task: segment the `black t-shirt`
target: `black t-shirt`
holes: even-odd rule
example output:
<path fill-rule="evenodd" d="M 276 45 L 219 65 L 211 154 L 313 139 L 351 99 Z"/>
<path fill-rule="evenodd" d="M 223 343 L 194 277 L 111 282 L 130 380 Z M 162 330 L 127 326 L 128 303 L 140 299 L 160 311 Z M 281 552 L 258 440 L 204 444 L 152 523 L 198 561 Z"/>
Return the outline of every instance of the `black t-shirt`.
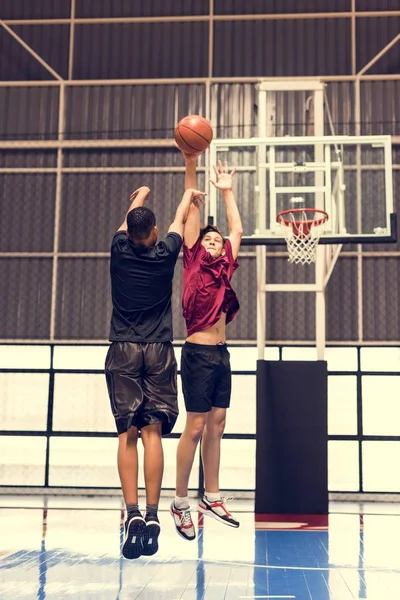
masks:
<path fill-rule="evenodd" d="M 172 282 L 175 266 L 182 244 L 182 237 L 176 233 L 169 233 L 166 238 L 149 247 L 139 244 L 133 244 L 124 231 L 119 231 L 112 239 L 110 272 L 113 310 L 111 319 L 110 336 L 110 341 L 153 342 L 171 341 L 173 336 L 171 304 Z"/>

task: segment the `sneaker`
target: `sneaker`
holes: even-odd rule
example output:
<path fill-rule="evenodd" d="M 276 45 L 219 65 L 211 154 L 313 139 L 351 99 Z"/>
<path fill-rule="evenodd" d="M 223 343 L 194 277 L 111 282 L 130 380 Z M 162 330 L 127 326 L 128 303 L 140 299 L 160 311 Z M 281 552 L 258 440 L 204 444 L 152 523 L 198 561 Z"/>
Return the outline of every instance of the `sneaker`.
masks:
<path fill-rule="evenodd" d="M 190 509 L 191 508 L 177 509 L 173 501 L 169 509 L 171 514 L 174 519 L 175 525 L 177 531 L 180 536 L 187 540 L 194 540 L 196 536 L 195 529 L 191 516 Z"/>
<path fill-rule="evenodd" d="M 145 521 L 146 525 L 143 536 L 143 546 L 142 555 L 149 556 L 155 555 L 158 550 L 158 537 L 160 533 L 160 524 L 157 515 L 146 515 Z"/>
<path fill-rule="evenodd" d="M 146 525 L 145 521 L 140 514 L 134 514 L 125 521 L 125 530 L 124 543 L 122 549 L 123 556 L 127 559 L 135 559 L 140 557 L 143 552 L 143 536 Z"/>
<path fill-rule="evenodd" d="M 200 500 L 198 509 L 200 513 L 211 517 L 231 527 L 238 528 L 240 524 L 237 520 L 235 520 L 226 508 L 225 503 L 228 499 L 223 499 L 213 502 L 208 501 L 204 495 L 203 498 Z"/>

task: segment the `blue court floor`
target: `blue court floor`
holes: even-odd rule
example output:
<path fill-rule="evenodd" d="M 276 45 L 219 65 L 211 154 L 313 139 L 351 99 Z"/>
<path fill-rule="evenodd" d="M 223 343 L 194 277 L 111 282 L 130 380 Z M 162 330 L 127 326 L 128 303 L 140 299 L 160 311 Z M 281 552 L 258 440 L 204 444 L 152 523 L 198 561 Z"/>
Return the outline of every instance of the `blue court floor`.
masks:
<path fill-rule="evenodd" d="M 273 522 L 255 523 L 251 502 L 233 501 L 231 509 L 240 519 L 241 525 L 238 531 L 206 518 L 200 523 L 197 540 L 186 542 L 176 534 L 171 517 L 167 511 L 168 501 L 163 499 L 160 515 L 162 530 L 158 555 L 132 561 L 122 560 L 120 552 L 124 518 L 119 498 L 42 497 L 0 496 L 0 600 L 28 599 L 51 600 L 61 598 L 111 600 L 231 600 L 252 598 L 310 600 L 400 600 L 400 505 L 394 504 L 331 504 L 328 526 L 310 528 L 300 519 L 291 523 Z"/>

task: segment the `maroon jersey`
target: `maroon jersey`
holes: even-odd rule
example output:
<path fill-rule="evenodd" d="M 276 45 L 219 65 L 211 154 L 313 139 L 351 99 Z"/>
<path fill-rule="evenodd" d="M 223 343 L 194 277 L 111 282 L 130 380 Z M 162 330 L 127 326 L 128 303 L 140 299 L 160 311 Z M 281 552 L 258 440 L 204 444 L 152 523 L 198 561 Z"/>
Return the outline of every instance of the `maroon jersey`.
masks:
<path fill-rule="evenodd" d="M 232 248 L 230 240 L 226 240 L 224 246 L 225 254 L 214 259 L 201 244 L 200 237 L 190 250 L 185 244 L 183 248 L 183 315 L 185 319 L 188 337 L 196 332 L 204 330 L 216 324 L 220 318 L 222 312 L 226 312 L 226 323 L 232 321 L 239 309 L 239 303 L 236 295 L 230 284 L 230 280 L 238 265 L 232 254 Z"/>

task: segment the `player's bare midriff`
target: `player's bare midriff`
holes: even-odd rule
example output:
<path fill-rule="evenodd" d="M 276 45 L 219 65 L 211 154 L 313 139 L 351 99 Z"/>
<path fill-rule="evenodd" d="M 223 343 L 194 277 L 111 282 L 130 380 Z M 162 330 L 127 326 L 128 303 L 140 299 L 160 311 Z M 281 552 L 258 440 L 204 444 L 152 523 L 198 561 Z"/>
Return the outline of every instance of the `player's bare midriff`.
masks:
<path fill-rule="evenodd" d="M 196 344 L 213 345 L 217 345 L 225 342 L 226 317 L 226 313 L 222 313 L 221 317 L 216 324 L 209 328 L 192 334 L 187 339 L 188 342 Z"/>

